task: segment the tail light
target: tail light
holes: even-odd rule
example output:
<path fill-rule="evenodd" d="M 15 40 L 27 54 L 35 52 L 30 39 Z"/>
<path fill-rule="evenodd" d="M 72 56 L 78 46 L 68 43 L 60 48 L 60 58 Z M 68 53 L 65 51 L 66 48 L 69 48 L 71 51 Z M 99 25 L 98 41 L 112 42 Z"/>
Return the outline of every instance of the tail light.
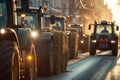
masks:
<path fill-rule="evenodd" d="M 108 42 L 109 40 L 108 41 L 108 36 L 100 36 L 100 42 Z"/>

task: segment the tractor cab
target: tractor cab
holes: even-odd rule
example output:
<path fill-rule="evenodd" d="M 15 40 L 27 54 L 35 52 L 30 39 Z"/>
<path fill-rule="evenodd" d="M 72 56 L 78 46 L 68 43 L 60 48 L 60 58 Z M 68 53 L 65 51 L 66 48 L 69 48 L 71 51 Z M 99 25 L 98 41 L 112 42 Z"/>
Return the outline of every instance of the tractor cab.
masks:
<path fill-rule="evenodd" d="M 83 27 L 82 23 L 81 25 L 79 24 L 72 24 L 71 23 L 70 28 L 74 28 L 78 29 L 79 39 L 79 43 L 78 41 L 79 45 L 79 50 L 80 48 L 81 52 L 87 52 L 88 51 L 88 47 L 89 43 L 88 45 L 89 40 L 89 36 L 88 35 L 84 33 Z"/>
<path fill-rule="evenodd" d="M 66 22 L 66 18 L 62 16 L 58 16 L 50 15 L 46 15 L 44 16 L 44 20 L 45 24 L 44 22 L 45 27 L 49 27 L 53 29 L 53 30 L 64 31 L 66 30 L 66 24 L 65 20 Z"/>
<path fill-rule="evenodd" d="M 29 13 L 23 14 L 22 13 L 17 15 L 18 21 L 17 21 L 19 25 L 22 25 L 20 26 L 26 25 L 27 28 L 35 29 L 38 28 L 38 15 L 36 14 L 31 14 Z M 23 19 L 22 15 L 26 15 L 25 16 Z"/>

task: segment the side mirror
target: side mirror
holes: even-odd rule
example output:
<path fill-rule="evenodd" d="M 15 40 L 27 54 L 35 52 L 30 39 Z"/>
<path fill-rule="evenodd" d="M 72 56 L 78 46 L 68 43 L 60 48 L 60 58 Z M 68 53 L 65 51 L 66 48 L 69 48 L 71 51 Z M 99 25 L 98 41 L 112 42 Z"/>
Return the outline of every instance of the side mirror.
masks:
<path fill-rule="evenodd" d="M 89 26 L 89 30 L 91 30 L 91 23 Z"/>
<path fill-rule="evenodd" d="M 118 27 L 117 25 L 116 30 L 119 31 L 119 26 Z"/>

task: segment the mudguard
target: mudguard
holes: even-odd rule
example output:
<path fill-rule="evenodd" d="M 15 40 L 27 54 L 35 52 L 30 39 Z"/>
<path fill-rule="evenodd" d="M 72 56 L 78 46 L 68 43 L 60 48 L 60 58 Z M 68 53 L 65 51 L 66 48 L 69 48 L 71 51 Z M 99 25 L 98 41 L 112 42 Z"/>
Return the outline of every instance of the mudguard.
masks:
<path fill-rule="evenodd" d="M 37 59 L 37 76 L 49 76 L 53 74 L 53 58 L 54 60 L 53 53 L 53 47 L 52 36 L 51 32 L 42 32 L 41 34 L 40 32 L 39 38 L 37 38 L 36 42 L 35 40 L 36 51 L 37 55 L 36 53 Z"/>
<path fill-rule="evenodd" d="M 0 28 L 0 37 L 0 41 L 5 40 L 15 41 L 19 44 L 18 38 L 16 33 L 14 29 L 9 28 Z M 5 30 L 5 33 L 2 33 L 1 30 L 5 29 L 3 30 Z"/>

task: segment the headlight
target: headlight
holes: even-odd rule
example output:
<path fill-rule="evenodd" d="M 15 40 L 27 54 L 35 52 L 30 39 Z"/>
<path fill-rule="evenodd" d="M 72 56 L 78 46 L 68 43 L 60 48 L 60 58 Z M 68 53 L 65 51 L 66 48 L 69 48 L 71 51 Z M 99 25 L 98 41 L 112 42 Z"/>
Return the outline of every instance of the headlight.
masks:
<path fill-rule="evenodd" d="M 66 31 L 66 34 L 69 35 L 71 34 L 71 31 Z"/>
<path fill-rule="evenodd" d="M 115 43 L 116 41 L 115 40 L 111 40 L 111 43 Z"/>
<path fill-rule="evenodd" d="M 96 43 L 97 41 L 96 40 L 92 40 L 92 43 Z"/>
<path fill-rule="evenodd" d="M 70 32 L 68 32 L 67 35 L 70 35 Z"/>
<path fill-rule="evenodd" d="M 71 24 L 68 24 L 68 27 L 71 27 Z"/>
<path fill-rule="evenodd" d="M 1 34 L 5 34 L 5 29 L 1 29 L 0 32 Z"/>
<path fill-rule="evenodd" d="M 28 55 L 27 58 L 28 61 L 31 61 L 32 60 L 32 56 L 30 55 Z"/>
<path fill-rule="evenodd" d="M 87 35 L 83 34 L 84 37 Z"/>
<path fill-rule="evenodd" d="M 32 36 L 34 38 L 35 38 L 39 35 L 38 34 L 36 31 L 32 31 L 31 37 Z"/>
<path fill-rule="evenodd" d="M 82 41 L 81 39 L 81 43 L 84 43 L 83 39 Z"/>
<path fill-rule="evenodd" d="M 83 37 L 87 37 L 87 35 L 85 34 L 83 34 Z"/>

